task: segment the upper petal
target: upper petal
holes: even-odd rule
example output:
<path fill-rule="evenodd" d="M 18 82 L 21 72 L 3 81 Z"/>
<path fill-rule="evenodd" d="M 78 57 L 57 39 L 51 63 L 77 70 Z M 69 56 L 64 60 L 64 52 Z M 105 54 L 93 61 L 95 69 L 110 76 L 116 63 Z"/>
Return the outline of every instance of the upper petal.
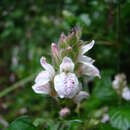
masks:
<path fill-rule="evenodd" d="M 86 63 L 86 62 L 83 64 L 81 64 L 81 70 L 82 74 L 89 76 L 98 76 L 100 79 L 100 73 L 98 69 L 92 64 L 90 63 Z"/>
<path fill-rule="evenodd" d="M 69 72 L 73 72 L 74 68 L 74 64 L 70 58 L 68 57 L 64 57 L 62 63 L 60 65 L 60 72 L 67 72 L 65 71 Z"/>
<path fill-rule="evenodd" d="M 48 71 L 51 79 L 54 77 L 55 73 L 55 71 L 52 65 L 51 65 L 46 62 L 46 58 L 44 57 L 43 56 L 40 60 L 40 62 L 43 68 L 47 71 Z"/>
<path fill-rule="evenodd" d="M 32 86 L 32 90 L 33 89 L 35 93 L 42 94 L 49 94 L 50 92 L 50 86 L 48 82 L 46 83 L 36 83 Z"/>
<path fill-rule="evenodd" d="M 93 39 L 89 44 L 81 46 L 80 54 L 83 55 L 84 54 L 91 49 L 94 45 L 95 41 Z"/>
<path fill-rule="evenodd" d="M 94 60 L 91 58 L 87 56 L 83 55 L 79 55 L 78 58 L 78 62 L 81 63 L 88 62 L 93 64 L 95 60 Z"/>

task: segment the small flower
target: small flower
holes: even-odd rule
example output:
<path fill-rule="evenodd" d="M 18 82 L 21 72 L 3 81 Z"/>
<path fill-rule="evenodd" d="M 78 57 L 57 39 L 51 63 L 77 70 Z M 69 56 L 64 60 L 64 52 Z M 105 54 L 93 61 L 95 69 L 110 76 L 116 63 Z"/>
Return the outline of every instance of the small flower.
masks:
<path fill-rule="evenodd" d="M 88 93 L 84 91 L 80 91 L 74 98 L 74 102 L 78 104 L 84 99 L 86 99 L 90 96 L 89 95 Z"/>
<path fill-rule="evenodd" d="M 55 74 L 55 70 L 54 69 L 51 65 L 47 63 L 45 58 L 43 56 L 40 60 L 42 66 L 45 70 L 40 72 L 36 78 L 35 81 L 35 83 L 32 87 L 32 88 L 34 91 L 35 92 L 41 94 L 50 94 L 50 81 L 53 80 Z"/>
<path fill-rule="evenodd" d="M 130 89 L 127 87 L 125 87 L 122 92 L 122 98 L 123 98 L 128 101 L 130 100 Z"/>
<path fill-rule="evenodd" d="M 55 76 L 54 81 L 54 87 L 60 98 L 71 98 L 75 96 L 79 90 L 79 83 L 77 78 L 75 74 L 73 73 L 66 73 L 62 72 L 62 73 Z"/>
<path fill-rule="evenodd" d="M 88 51 L 94 46 L 94 42 L 96 41 L 92 40 L 92 42 L 86 45 L 82 45 L 80 48 L 79 54 L 78 57 L 78 62 L 81 63 L 80 68 L 80 70 L 83 75 L 92 76 L 96 76 L 100 78 L 100 73 L 98 69 L 93 65 L 94 61 L 93 59 L 89 57 L 84 55 L 87 51 Z"/>
<path fill-rule="evenodd" d="M 65 107 L 61 109 L 59 113 L 60 117 L 63 117 L 61 118 L 65 117 L 70 114 L 70 109 L 66 107 Z"/>
<path fill-rule="evenodd" d="M 113 89 L 118 90 L 122 87 L 125 87 L 126 85 L 126 76 L 123 74 L 117 74 L 115 77 L 115 78 L 112 83 L 112 85 Z"/>
<path fill-rule="evenodd" d="M 106 113 L 105 113 L 102 118 L 101 121 L 103 123 L 107 123 L 110 119 L 109 115 Z"/>
<path fill-rule="evenodd" d="M 74 68 L 74 64 L 70 58 L 68 57 L 64 57 L 62 63 L 60 65 L 60 72 L 73 72 Z"/>

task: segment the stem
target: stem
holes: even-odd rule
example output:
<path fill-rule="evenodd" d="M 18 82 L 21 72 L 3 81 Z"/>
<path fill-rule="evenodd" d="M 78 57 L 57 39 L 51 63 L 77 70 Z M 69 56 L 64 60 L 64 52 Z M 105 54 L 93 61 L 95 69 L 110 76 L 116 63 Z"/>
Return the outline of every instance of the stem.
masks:
<path fill-rule="evenodd" d="M 25 78 L 20 81 L 19 81 L 13 85 L 5 89 L 1 92 L 0 93 L 0 98 L 1 98 L 9 93 L 14 90 L 18 88 L 24 84 L 28 83 L 29 82 L 34 78 L 37 73 L 35 73 Z"/>

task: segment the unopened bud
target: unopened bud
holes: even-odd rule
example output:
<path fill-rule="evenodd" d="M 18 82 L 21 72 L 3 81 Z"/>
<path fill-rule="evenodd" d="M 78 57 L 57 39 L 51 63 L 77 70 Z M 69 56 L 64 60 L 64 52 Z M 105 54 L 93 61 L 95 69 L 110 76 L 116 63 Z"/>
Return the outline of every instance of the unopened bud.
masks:
<path fill-rule="evenodd" d="M 70 45 L 67 49 L 67 51 L 70 51 L 68 52 L 72 51 L 72 47 Z"/>
<path fill-rule="evenodd" d="M 58 43 L 58 45 L 60 48 L 64 48 L 66 39 L 67 38 L 64 33 L 61 33 Z"/>
<path fill-rule="evenodd" d="M 52 51 L 52 55 L 54 59 L 54 60 L 56 63 L 59 62 L 59 58 L 60 60 L 59 56 L 59 52 L 57 47 L 55 43 L 52 43 L 51 47 Z"/>
<path fill-rule="evenodd" d="M 63 117 L 61 118 L 65 117 L 70 114 L 70 109 L 66 107 L 64 108 L 62 108 L 59 113 L 60 117 Z"/>

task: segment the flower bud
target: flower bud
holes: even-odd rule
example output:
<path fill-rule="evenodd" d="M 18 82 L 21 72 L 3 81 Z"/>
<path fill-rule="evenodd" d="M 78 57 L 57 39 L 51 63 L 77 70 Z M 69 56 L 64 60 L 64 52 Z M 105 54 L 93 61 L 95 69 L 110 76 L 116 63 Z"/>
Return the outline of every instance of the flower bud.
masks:
<path fill-rule="evenodd" d="M 72 51 L 72 47 L 70 45 L 67 49 L 68 52 Z"/>
<path fill-rule="evenodd" d="M 58 47 L 60 48 L 64 48 L 66 44 L 66 38 L 67 38 L 64 33 L 61 33 L 61 35 L 58 42 Z"/>
<path fill-rule="evenodd" d="M 70 109 L 66 107 L 64 108 L 62 108 L 59 113 L 60 117 L 63 117 L 61 118 L 65 117 L 70 114 Z"/>
<path fill-rule="evenodd" d="M 51 44 L 52 54 L 53 58 L 55 63 L 58 63 L 60 59 L 59 52 L 57 47 L 55 43 L 53 43 Z"/>

